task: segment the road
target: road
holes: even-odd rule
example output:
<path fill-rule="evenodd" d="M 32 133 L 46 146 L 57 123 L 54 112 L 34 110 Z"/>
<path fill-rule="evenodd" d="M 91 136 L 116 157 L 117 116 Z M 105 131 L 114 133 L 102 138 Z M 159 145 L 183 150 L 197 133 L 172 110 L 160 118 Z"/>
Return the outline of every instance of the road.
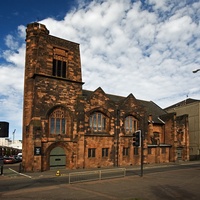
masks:
<path fill-rule="evenodd" d="M 200 164 L 190 164 L 188 165 L 179 165 L 167 167 L 151 168 L 144 169 L 144 176 L 140 178 L 140 170 L 127 170 L 127 177 L 114 179 L 72 184 L 68 184 L 68 176 L 52 177 L 45 177 L 29 178 L 24 176 L 4 177 L 0 177 L 0 199 L 6 200 L 11 199 L 21 199 L 19 200 L 28 199 L 32 199 L 65 200 L 103 200 L 111 199 L 120 200 L 158 200 L 162 199 L 179 200 L 196 200 L 200 198 Z"/>

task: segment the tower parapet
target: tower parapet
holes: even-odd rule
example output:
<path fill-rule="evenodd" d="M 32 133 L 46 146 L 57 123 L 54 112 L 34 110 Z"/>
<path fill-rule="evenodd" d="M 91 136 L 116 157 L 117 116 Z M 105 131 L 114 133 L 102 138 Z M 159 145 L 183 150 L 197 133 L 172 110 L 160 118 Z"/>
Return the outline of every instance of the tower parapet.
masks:
<path fill-rule="evenodd" d="M 38 34 L 42 34 L 49 35 L 49 31 L 46 27 L 45 25 L 35 22 L 34 23 L 28 24 L 27 27 L 26 31 L 27 35 L 32 36 L 30 35 L 34 35 L 34 36 Z"/>

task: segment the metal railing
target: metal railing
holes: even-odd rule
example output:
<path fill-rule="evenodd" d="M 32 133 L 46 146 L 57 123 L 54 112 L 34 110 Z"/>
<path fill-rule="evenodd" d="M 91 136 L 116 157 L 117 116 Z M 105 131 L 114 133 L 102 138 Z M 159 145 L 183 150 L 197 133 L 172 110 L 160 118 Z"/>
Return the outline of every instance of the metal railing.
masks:
<path fill-rule="evenodd" d="M 126 168 L 119 168 L 115 169 L 111 169 L 99 170 L 91 171 L 79 172 L 69 173 L 69 184 L 73 183 L 82 182 L 90 181 L 101 180 L 105 179 L 116 178 L 125 177 L 126 175 Z"/>

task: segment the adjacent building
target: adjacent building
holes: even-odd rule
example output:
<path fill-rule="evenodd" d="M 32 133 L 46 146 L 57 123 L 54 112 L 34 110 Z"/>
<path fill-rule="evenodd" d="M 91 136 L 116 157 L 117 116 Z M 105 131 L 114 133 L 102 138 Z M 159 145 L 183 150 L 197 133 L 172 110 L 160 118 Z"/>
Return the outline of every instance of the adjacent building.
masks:
<path fill-rule="evenodd" d="M 94 91 L 84 90 L 82 78 L 79 44 L 50 35 L 45 25 L 37 23 L 32 23 L 27 25 L 26 36 L 26 53 L 25 70 L 24 93 L 23 124 L 23 159 L 22 164 L 25 171 L 43 171 L 55 167 L 62 167 L 70 169 L 85 168 L 98 168 L 114 166 L 121 166 L 140 165 L 141 161 L 141 154 L 143 154 L 144 163 L 174 162 L 180 160 L 185 161 L 189 159 L 188 115 L 184 114 L 177 116 L 175 112 L 169 114 L 153 102 L 136 99 L 132 93 L 125 97 L 105 93 L 101 86 Z M 142 152 L 140 147 L 133 146 L 133 133 L 140 129 L 144 138 Z"/>
<path fill-rule="evenodd" d="M 190 160 L 199 160 L 200 158 L 200 100 L 198 100 L 189 98 L 187 99 L 170 106 L 165 109 L 168 113 L 175 112 L 177 113 L 177 116 L 186 114 L 188 115 L 188 119 L 189 125 L 188 127 L 189 131 L 189 154 Z"/>
<path fill-rule="evenodd" d="M 22 141 L 20 140 L 14 140 L 14 141 L 8 138 L 0 138 L 0 156 L 5 156 L 16 155 L 20 152 L 22 151 Z"/>

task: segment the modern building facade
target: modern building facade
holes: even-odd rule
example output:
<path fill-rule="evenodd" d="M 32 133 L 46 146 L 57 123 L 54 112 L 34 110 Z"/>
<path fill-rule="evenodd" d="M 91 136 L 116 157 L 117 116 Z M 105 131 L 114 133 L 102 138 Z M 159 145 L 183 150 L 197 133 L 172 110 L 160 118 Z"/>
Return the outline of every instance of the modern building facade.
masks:
<path fill-rule="evenodd" d="M 199 160 L 200 158 L 200 100 L 198 100 L 189 98 L 185 100 L 184 100 L 164 109 L 169 113 L 174 112 L 178 113 L 177 114 L 177 116 L 187 114 L 188 116 L 189 128 L 188 126 L 189 132 L 189 154 L 190 160 Z"/>
<path fill-rule="evenodd" d="M 101 87 L 93 91 L 84 90 L 82 80 L 79 44 L 50 35 L 45 25 L 37 23 L 27 24 L 24 93 L 23 124 L 23 159 L 22 164 L 25 171 L 43 171 L 55 167 L 62 167 L 70 169 L 85 168 L 97 168 L 113 166 L 120 166 L 141 165 L 141 152 L 146 163 L 174 162 L 178 160 L 189 160 L 189 154 L 188 115 L 176 116 L 176 113 L 169 114 L 151 101 L 147 101 L 136 99 L 132 93 L 125 97 L 105 93 Z M 133 146 L 133 133 L 138 130 L 141 130 L 144 137 L 143 148 Z"/>

